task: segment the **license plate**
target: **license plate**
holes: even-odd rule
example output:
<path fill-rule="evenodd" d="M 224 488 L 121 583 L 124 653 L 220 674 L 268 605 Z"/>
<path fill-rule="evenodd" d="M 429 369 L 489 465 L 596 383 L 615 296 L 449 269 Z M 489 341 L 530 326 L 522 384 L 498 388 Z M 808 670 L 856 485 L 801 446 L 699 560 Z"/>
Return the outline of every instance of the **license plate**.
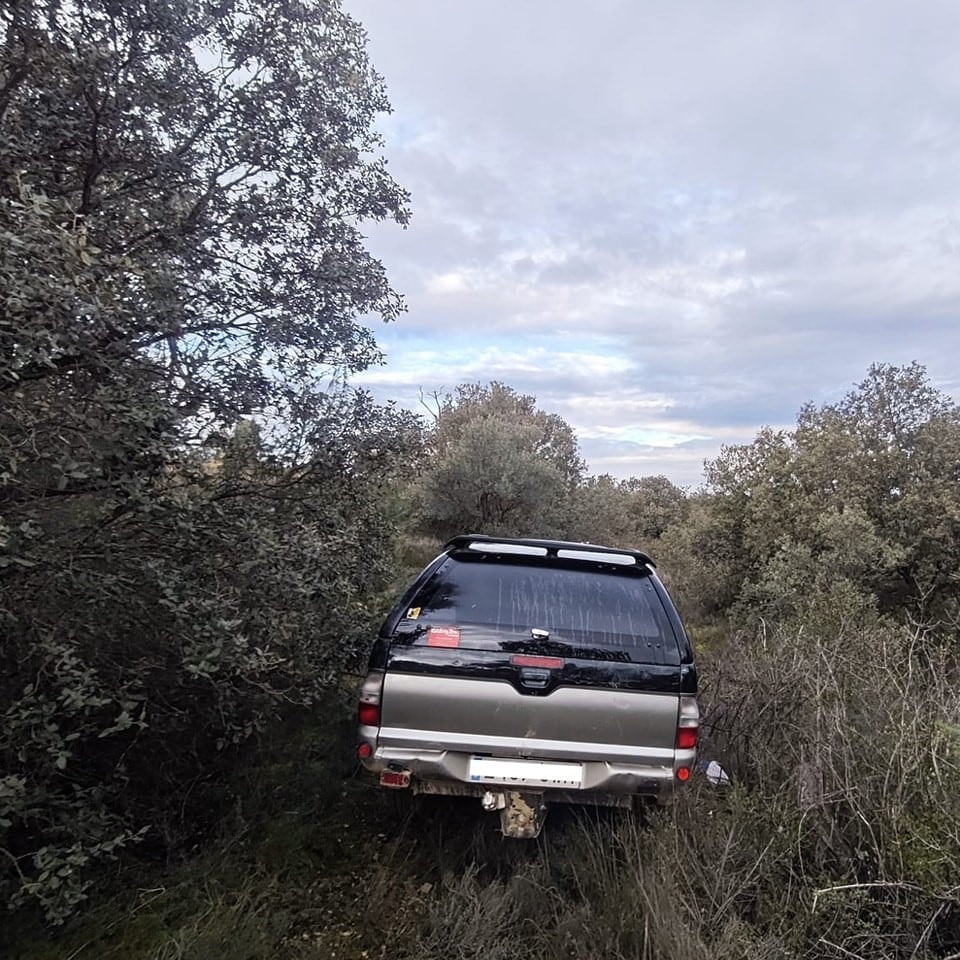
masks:
<path fill-rule="evenodd" d="M 471 757 L 468 774 L 471 782 L 505 785 L 531 786 L 574 789 L 580 788 L 582 783 L 582 765 L 577 763 L 505 759 L 484 757 Z"/>

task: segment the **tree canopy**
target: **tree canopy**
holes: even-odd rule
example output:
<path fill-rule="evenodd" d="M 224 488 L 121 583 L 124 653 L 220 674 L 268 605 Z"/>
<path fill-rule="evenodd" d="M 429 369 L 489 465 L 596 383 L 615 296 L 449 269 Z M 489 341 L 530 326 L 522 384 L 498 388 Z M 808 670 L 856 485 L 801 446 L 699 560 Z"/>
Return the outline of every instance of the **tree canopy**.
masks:
<path fill-rule="evenodd" d="M 560 416 L 539 410 L 533 396 L 521 394 L 505 384 L 494 382 L 488 385 L 466 384 L 457 388 L 455 395 L 445 397 L 438 409 L 431 437 L 431 459 L 426 463 L 422 487 L 422 516 L 432 529 L 444 536 L 459 532 L 477 532 L 549 535 L 562 529 L 566 499 L 583 475 L 584 467 L 573 430 Z"/>
<path fill-rule="evenodd" d="M 387 107 L 383 83 L 368 63 L 363 30 L 331 0 L 261 4 L 243 0 L 18 0 L 0 9 L 0 737 L 0 891 L 14 905 L 32 900 L 59 921 L 83 898 L 92 864 L 133 841 L 169 853 L 205 829 L 223 760 L 286 706 L 309 703 L 357 659 L 381 586 L 392 574 L 391 493 L 420 437 L 415 421 L 344 388 L 344 377 L 377 359 L 376 343 L 363 317 L 395 318 L 403 306 L 359 232 L 364 219 L 407 220 L 407 195 L 388 175 L 372 120 Z M 176 798 L 190 782 L 194 807 Z"/>
<path fill-rule="evenodd" d="M 960 411 L 950 398 L 934 388 L 920 364 L 904 366 L 873 365 L 866 378 L 837 403 L 803 407 L 793 432 L 762 431 L 752 444 L 724 449 L 708 466 L 707 477 L 714 495 L 711 522 L 712 547 L 704 546 L 728 565 L 727 582 L 744 597 L 766 604 L 768 612 L 794 609 L 798 597 L 840 589 L 884 610 L 907 608 L 925 620 L 945 618 L 955 622 L 960 594 L 955 573 L 960 556 Z"/>

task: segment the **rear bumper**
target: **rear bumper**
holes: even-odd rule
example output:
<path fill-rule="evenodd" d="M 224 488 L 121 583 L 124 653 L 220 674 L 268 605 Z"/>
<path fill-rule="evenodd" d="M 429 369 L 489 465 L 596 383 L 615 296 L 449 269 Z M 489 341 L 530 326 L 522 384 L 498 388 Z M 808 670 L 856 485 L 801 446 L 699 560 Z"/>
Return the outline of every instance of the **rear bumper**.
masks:
<path fill-rule="evenodd" d="M 577 789 L 555 789 L 539 784 L 527 784 L 515 780 L 475 782 L 470 778 L 470 761 L 473 754 L 448 750 L 412 749 L 408 747 L 380 747 L 362 763 L 366 769 L 377 774 L 388 768 L 409 770 L 412 775 L 414 791 L 478 796 L 498 786 L 514 789 L 525 788 L 567 802 L 597 802 L 601 796 L 649 796 L 667 800 L 678 782 L 676 772 L 681 767 L 692 768 L 695 757 L 694 750 L 673 752 L 669 763 L 655 764 L 632 764 L 619 761 L 599 760 L 581 761 L 582 771 L 581 786 Z"/>

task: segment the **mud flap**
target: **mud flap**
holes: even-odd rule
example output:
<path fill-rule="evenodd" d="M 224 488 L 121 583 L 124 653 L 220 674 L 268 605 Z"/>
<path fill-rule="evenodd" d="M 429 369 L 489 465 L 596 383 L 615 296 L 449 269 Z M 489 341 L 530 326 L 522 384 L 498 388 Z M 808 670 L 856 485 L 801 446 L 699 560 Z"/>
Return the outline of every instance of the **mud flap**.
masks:
<path fill-rule="evenodd" d="M 526 794 L 510 791 L 504 793 L 506 804 L 501 810 L 501 829 L 504 836 L 512 838 L 529 839 L 538 837 L 542 829 L 546 816 L 547 808 L 542 794 Z"/>

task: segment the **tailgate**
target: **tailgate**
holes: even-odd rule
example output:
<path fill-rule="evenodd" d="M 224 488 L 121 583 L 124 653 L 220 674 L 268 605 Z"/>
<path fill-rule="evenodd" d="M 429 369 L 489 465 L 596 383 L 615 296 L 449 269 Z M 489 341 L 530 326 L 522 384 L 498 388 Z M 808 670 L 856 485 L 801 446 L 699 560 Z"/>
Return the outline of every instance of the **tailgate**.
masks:
<path fill-rule="evenodd" d="M 442 750 L 516 757 L 530 756 L 659 764 L 672 762 L 679 710 L 680 667 L 643 668 L 632 664 L 615 664 L 564 660 L 553 668 L 517 666 L 510 655 L 473 651 L 471 657 L 454 656 L 452 651 L 429 651 L 422 648 L 392 653 L 384 681 L 379 742 L 382 747 Z"/>
<path fill-rule="evenodd" d="M 684 661 L 663 591 L 649 567 L 622 567 L 612 563 L 462 551 L 448 557 L 410 599 L 390 629 L 377 744 L 386 749 L 443 750 L 510 757 L 565 758 L 660 765 L 673 763 L 681 694 L 696 692 L 696 676 L 692 664 Z"/>

